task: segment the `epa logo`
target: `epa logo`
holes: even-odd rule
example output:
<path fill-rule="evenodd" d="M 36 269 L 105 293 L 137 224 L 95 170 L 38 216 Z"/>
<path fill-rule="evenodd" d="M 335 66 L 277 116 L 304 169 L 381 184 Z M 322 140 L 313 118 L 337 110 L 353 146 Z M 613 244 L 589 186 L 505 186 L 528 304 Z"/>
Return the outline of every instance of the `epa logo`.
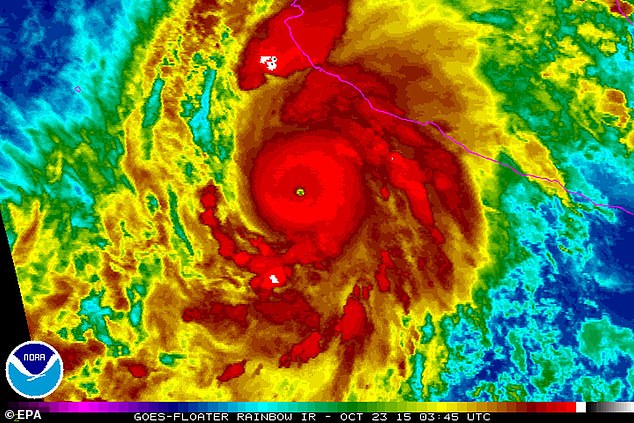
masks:
<path fill-rule="evenodd" d="M 17 346 L 8 357 L 6 365 L 6 377 L 11 387 L 20 395 L 27 398 L 43 398 L 55 391 L 61 382 L 63 375 L 63 364 L 60 354 L 50 345 L 46 343 L 38 341 L 28 341 Z"/>

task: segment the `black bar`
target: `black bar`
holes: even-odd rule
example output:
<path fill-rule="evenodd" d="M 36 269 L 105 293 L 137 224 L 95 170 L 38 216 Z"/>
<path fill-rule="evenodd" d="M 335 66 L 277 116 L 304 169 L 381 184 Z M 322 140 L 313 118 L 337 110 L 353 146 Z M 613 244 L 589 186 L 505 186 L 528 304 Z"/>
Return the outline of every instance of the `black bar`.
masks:
<path fill-rule="evenodd" d="M 422 421 L 437 423 L 446 423 L 479 422 L 483 423 L 498 422 L 546 422 L 551 421 L 560 423 L 564 421 L 632 421 L 634 414 L 630 413 L 512 413 L 478 412 L 471 413 L 433 412 L 422 413 L 414 412 L 392 413 L 355 412 L 343 413 L 307 413 L 264 412 L 250 413 L 246 412 L 238 413 L 216 412 L 174 412 L 170 413 L 154 412 L 124 413 L 51 413 L 33 410 L 12 410 L 10 415 L 5 414 L 5 420 L 21 420 L 55 422 L 69 422 L 110 421 L 119 423 L 156 422 L 178 422 L 193 423 L 202 422 L 235 423 L 251 422 L 262 423 L 280 423 L 284 422 L 299 423 L 341 423 L 345 422 L 362 423 L 382 422 L 387 423 L 418 423 Z M 341 417 L 346 414 L 346 418 Z M 349 420 L 353 416 L 354 420 Z"/>
<path fill-rule="evenodd" d="M 0 359 L 0 363 L 2 367 L 1 398 L 3 402 L 14 401 L 30 401 L 18 395 L 9 385 L 5 376 L 5 372 L 6 360 L 13 349 L 22 343 L 31 340 L 25 314 L 14 265 L 4 224 L 0 213 L 0 266 L 2 289 L 1 302 L 1 308 L 4 312 L 3 314 L 10 317 L 5 323 L 5 328 L 2 332 L 2 346 Z"/>

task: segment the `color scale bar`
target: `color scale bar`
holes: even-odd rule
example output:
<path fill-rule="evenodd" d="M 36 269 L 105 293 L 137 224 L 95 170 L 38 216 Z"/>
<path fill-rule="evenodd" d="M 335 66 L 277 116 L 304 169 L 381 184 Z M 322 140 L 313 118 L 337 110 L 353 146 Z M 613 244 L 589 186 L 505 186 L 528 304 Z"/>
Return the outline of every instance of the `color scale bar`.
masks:
<path fill-rule="evenodd" d="M 217 412 L 240 413 L 295 412 L 335 413 L 340 412 L 460 412 L 547 413 L 604 412 L 634 410 L 634 403 L 535 402 L 524 403 L 502 402 L 495 403 L 477 402 L 472 403 L 456 402 L 405 402 L 401 403 L 355 402 L 336 403 L 332 402 L 289 402 L 269 403 L 247 402 L 39 402 L 33 403 L 22 402 L 11 404 L 15 407 L 57 413 L 97 413 L 162 412 L 166 413 L 177 412 Z"/>

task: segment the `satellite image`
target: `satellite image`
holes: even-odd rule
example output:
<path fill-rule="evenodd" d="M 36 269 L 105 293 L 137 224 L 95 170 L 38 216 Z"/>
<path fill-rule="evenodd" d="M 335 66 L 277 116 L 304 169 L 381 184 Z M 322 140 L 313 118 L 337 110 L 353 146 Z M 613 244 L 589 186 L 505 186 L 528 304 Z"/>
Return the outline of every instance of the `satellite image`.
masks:
<path fill-rule="evenodd" d="M 3 2 L 0 28 L 0 209 L 12 260 L 0 262 L 3 273 L 16 273 L 20 296 L 11 299 L 23 307 L 31 338 L 54 346 L 63 361 L 63 380 L 46 401 L 388 401 L 634 401 L 634 3 L 630 0 L 234 0 L 45 1 Z"/>

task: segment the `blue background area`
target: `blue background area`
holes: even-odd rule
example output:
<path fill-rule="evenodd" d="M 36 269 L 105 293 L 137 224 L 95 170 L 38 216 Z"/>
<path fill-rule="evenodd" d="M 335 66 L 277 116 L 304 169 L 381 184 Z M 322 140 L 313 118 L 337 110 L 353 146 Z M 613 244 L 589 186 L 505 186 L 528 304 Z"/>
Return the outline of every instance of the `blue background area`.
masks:
<path fill-rule="evenodd" d="M 22 363 L 27 370 L 36 375 L 42 372 L 48 362 L 49 359 L 54 353 L 50 348 L 44 345 L 40 344 L 28 344 L 19 348 L 14 354 Z M 45 360 L 32 361 L 28 361 L 24 360 L 24 354 L 45 354 Z"/>
<path fill-rule="evenodd" d="M 51 392 L 56 386 L 62 373 L 62 368 L 59 358 L 55 363 L 52 368 L 47 371 L 45 375 L 33 380 L 29 380 L 30 378 L 17 370 L 14 365 L 9 365 L 8 371 L 11 382 L 17 390 L 26 395 L 34 397 L 40 397 Z"/>
<path fill-rule="evenodd" d="M 73 29 L 68 23 L 68 18 L 55 13 L 55 2 L 47 1 L 33 2 L 3 2 L 1 9 L 3 18 L 2 26 L 0 26 L 0 42 L 3 46 L 2 51 L 3 58 L 0 68 L 0 81 L 2 81 L 2 91 L 19 104 L 23 104 L 32 97 L 38 97 L 57 84 L 56 77 L 69 60 L 69 44 L 65 42 L 73 33 Z M 16 45 L 21 47 L 16 49 Z"/>

